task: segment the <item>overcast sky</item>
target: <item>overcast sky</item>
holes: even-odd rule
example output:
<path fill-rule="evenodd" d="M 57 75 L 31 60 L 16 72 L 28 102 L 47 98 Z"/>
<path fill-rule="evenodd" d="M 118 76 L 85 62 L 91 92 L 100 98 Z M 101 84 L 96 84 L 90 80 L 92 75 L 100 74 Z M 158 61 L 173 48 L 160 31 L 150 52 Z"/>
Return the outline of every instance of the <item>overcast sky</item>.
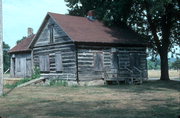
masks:
<path fill-rule="evenodd" d="M 10 45 L 11 48 L 16 45 L 16 41 L 20 39 L 24 36 L 27 36 L 27 29 L 28 27 L 32 27 L 34 29 L 34 33 L 36 33 L 42 22 L 47 12 L 53 12 L 63 14 L 68 13 L 66 5 L 67 4 L 63 1 L 65 0 L 3 0 L 3 32 L 4 36 L 3 37 L 5 42 Z"/>

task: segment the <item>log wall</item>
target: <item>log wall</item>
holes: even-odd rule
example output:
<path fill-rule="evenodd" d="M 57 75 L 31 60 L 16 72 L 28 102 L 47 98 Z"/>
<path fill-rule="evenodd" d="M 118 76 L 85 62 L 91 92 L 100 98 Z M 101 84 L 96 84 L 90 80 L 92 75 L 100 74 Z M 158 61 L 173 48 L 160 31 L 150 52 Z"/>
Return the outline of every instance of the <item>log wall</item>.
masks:
<path fill-rule="evenodd" d="M 86 46 L 86 48 L 80 46 L 78 49 L 78 70 L 79 80 L 81 81 L 94 80 L 103 78 L 103 73 L 100 69 L 99 71 L 94 68 L 96 62 L 95 57 L 96 53 L 102 53 L 103 63 L 103 71 L 104 69 L 107 73 L 111 73 L 116 69 L 113 67 L 118 67 L 117 71 L 119 71 L 121 77 L 128 78 L 130 75 L 129 71 L 125 69 L 126 67 L 131 68 L 131 59 L 133 54 L 137 54 L 139 58 L 139 63 L 140 63 L 138 67 L 140 69 L 143 71 L 143 77 L 146 78 L 147 78 L 147 71 L 146 52 L 146 48 L 142 47 L 104 47 L 102 48 L 93 46 L 88 48 L 88 46 Z M 116 53 L 118 58 L 119 59 L 113 59 L 113 53 Z M 112 62 L 116 60 L 119 62 Z M 115 64 L 118 64 L 118 66 L 115 66 Z"/>
<path fill-rule="evenodd" d="M 129 77 L 129 71 L 125 69 L 126 67 L 130 68 L 133 64 L 143 71 L 143 77 L 147 79 L 147 72 L 146 51 L 146 47 L 118 47 L 104 46 L 103 44 L 99 46 L 91 46 L 80 44 L 75 44 L 68 36 L 59 25 L 58 25 L 50 18 L 44 26 L 33 48 L 33 65 L 40 67 L 42 76 L 49 78 L 61 79 L 77 81 L 86 81 L 100 79 L 104 78 L 103 71 L 109 72 L 114 72 L 115 70 L 119 72 L 121 77 Z"/>
<path fill-rule="evenodd" d="M 49 20 L 44 27 L 33 49 L 33 60 L 34 66 L 35 66 L 43 68 L 45 69 L 41 70 L 41 75 L 48 78 L 55 79 L 75 80 L 76 80 L 76 60 L 75 45 L 72 41 L 62 29 L 51 19 L 49 19 Z M 49 25 L 53 26 L 53 35 L 53 41 L 50 42 L 50 38 L 52 38 L 50 35 Z M 39 59 L 43 57 L 47 57 L 47 59 Z M 43 60 L 43 62 L 40 62 L 40 60 Z M 47 65 L 42 65 L 45 64 Z"/>

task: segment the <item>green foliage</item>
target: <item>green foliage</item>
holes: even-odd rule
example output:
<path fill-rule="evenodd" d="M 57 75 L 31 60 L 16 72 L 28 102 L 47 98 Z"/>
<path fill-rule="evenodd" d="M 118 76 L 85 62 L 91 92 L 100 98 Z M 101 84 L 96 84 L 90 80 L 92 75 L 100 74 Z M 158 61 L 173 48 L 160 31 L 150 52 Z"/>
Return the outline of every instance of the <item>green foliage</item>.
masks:
<path fill-rule="evenodd" d="M 151 69 L 159 70 L 160 68 L 160 60 L 153 60 L 155 61 L 151 60 L 148 60 L 147 62 L 148 70 L 153 70 Z"/>
<path fill-rule="evenodd" d="M 132 2 L 132 0 L 119 0 L 113 1 L 95 0 L 88 1 L 86 0 L 65 0 L 66 3 L 67 1 L 67 5 L 70 9 L 69 8 L 69 13 L 70 15 L 81 16 L 86 16 L 88 11 L 91 10 L 95 10 L 96 16 L 99 20 L 103 20 L 103 21 L 106 25 L 110 26 L 114 24 L 116 25 L 120 23 L 120 21 L 126 21 L 127 17 L 128 19 L 130 9 Z"/>
<path fill-rule="evenodd" d="M 10 54 L 9 56 L 8 52 L 10 48 L 10 46 L 4 42 L 3 43 L 3 64 L 4 68 L 3 66 L 4 70 L 5 71 L 10 68 Z"/>
<path fill-rule="evenodd" d="M 90 10 L 94 10 L 96 12 L 96 16 L 98 19 L 103 21 L 107 26 L 111 26 L 115 25 L 117 26 L 121 26 L 125 24 L 132 29 L 137 32 L 143 37 L 144 37 L 150 41 L 151 47 L 155 53 L 160 53 L 158 48 L 164 48 L 160 46 L 166 44 L 171 50 L 170 46 L 171 48 L 175 43 L 180 44 L 180 38 L 178 34 L 180 33 L 179 26 L 180 26 L 179 17 L 178 18 L 180 11 L 180 3 L 176 0 L 111 0 L 107 1 L 103 0 L 89 0 L 91 1 L 83 0 L 65 0 L 66 3 L 67 1 L 67 5 L 70 9 L 69 8 L 69 13 L 70 15 L 81 16 L 86 16 L 88 11 Z M 156 40 L 159 40 L 158 43 L 158 46 Z M 155 39 L 157 33 L 157 39 Z M 152 32 L 156 32 L 156 34 L 154 33 Z M 164 43 L 166 42 L 167 44 Z"/>
<path fill-rule="evenodd" d="M 20 80 L 17 82 L 13 84 L 6 84 L 5 87 L 8 88 L 13 89 L 19 85 L 20 85 L 27 82 L 40 77 L 40 69 L 37 67 L 35 67 L 34 70 L 34 72 L 31 78 L 25 78 L 21 80 Z"/>
<path fill-rule="evenodd" d="M 149 70 L 155 69 L 153 70 L 159 70 L 160 68 L 160 60 L 158 59 L 154 60 L 147 60 L 148 71 Z M 178 59 L 174 62 L 170 60 L 169 61 L 169 69 L 180 69 L 180 59 Z"/>
<path fill-rule="evenodd" d="M 67 86 L 68 84 L 66 80 L 62 80 L 56 79 L 55 80 L 51 80 L 50 82 L 50 86 Z"/>
<path fill-rule="evenodd" d="M 16 44 L 18 44 L 25 39 L 27 38 L 24 36 L 23 35 L 22 39 L 16 41 Z"/>
<path fill-rule="evenodd" d="M 177 59 L 176 61 L 172 63 L 172 68 L 175 69 L 180 69 L 180 59 Z"/>
<path fill-rule="evenodd" d="M 40 77 L 41 76 L 40 73 L 40 69 L 36 66 L 35 65 L 34 72 L 32 75 L 32 79 L 35 79 Z"/>

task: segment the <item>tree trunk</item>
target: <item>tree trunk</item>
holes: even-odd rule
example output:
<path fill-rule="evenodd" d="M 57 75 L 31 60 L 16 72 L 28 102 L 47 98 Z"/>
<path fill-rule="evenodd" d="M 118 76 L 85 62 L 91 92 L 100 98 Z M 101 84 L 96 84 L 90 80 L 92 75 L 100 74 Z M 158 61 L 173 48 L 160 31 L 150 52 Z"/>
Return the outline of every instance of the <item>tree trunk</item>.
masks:
<path fill-rule="evenodd" d="M 165 81 L 170 80 L 169 77 L 169 73 L 168 60 L 168 51 L 162 50 L 160 54 L 161 64 L 161 75 L 160 80 L 167 80 Z"/>

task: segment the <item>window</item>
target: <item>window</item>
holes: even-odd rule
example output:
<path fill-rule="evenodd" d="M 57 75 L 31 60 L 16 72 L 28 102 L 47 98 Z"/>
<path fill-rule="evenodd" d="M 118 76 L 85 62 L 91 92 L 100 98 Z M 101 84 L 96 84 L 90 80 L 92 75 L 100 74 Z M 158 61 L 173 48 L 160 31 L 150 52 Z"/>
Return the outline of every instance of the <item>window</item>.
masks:
<path fill-rule="evenodd" d="M 40 71 L 43 72 L 49 72 L 50 71 L 49 66 L 50 65 L 49 62 L 49 55 L 42 55 L 44 56 L 39 56 L 39 61 Z"/>
<path fill-rule="evenodd" d="M 49 29 L 49 33 L 50 35 L 49 34 L 50 38 L 50 43 L 53 43 L 54 41 L 54 24 L 50 24 L 48 27 Z"/>
<path fill-rule="evenodd" d="M 94 54 L 94 70 L 97 71 L 102 71 L 103 69 L 103 53 L 99 52 L 95 53 Z"/>
<path fill-rule="evenodd" d="M 63 71 L 62 61 L 62 57 L 61 53 L 57 53 L 55 57 L 56 69 L 57 72 L 59 72 Z"/>
<path fill-rule="evenodd" d="M 111 67 L 114 69 L 118 69 L 119 65 L 118 53 L 117 52 L 113 52 L 112 55 L 112 63 Z"/>

